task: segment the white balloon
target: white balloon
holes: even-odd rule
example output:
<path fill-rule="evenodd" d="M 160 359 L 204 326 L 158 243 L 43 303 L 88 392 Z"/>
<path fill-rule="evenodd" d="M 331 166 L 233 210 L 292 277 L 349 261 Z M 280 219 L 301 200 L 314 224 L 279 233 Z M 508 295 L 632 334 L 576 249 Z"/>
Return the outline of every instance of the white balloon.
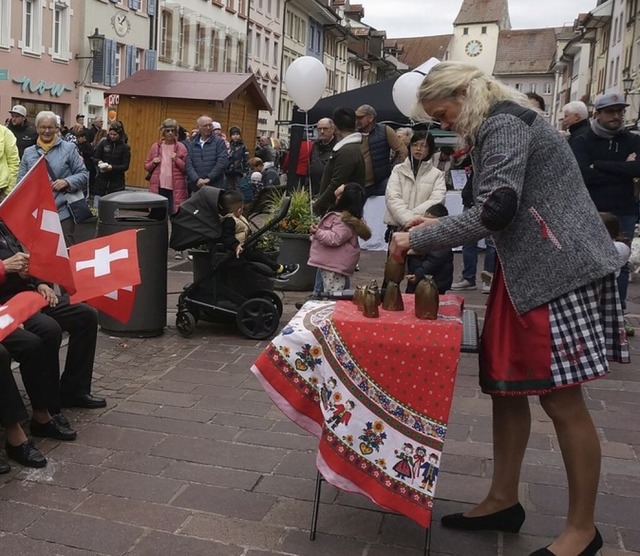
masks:
<path fill-rule="evenodd" d="M 413 108 L 417 101 L 417 91 L 425 76 L 420 73 L 412 71 L 401 75 L 396 81 L 393 86 L 392 93 L 392 97 L 395 104 L 402 114 L 408 117 L 412 117 Z"/>
<path fill-rule="evenodd" d="M 289 95 L 300 109 L 306 111 L 310 110 L 322 96 L 325 90 L 327 81 L 327 71 L 323 64 L 316 58 L 309 56 L 303 56 L 293 61 L 286 71 L 284 82 Z"/>

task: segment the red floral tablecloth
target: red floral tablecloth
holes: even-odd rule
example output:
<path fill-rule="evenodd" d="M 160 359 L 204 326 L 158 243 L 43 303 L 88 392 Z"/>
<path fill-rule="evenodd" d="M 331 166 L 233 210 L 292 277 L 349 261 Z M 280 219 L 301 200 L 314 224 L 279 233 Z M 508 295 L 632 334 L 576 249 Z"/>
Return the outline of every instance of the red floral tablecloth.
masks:
<path fill-rule="evenodd" d="M 328 482 L 341 489 L 364 494 L 381 506 L 408 516 L 424 527 L 428 527 L 453 391 L 462 335 L 462 298 L 449 295 L 441 296 L 438 321 L 419 320 L 414 315 L 414 296 L 404 295 L 405 312 L 388 312 L 381 309 L 379 319 L 365 318 L 350 301 L 327 301 L 307 302 L 290 322 L 257 359 L 252 370 L 278 407 L 295 422 L 320 438 L 317 467 Z"/>

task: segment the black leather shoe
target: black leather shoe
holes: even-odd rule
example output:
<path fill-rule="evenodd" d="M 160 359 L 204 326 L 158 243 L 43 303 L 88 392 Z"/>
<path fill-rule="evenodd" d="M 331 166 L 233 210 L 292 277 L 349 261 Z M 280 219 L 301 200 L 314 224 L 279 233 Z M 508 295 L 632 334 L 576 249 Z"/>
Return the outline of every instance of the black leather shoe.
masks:
<path fill-rule="evenodd" d="M 64 407 L 70 407 L 94 409 L 106 407 L 107 404 L 105 399 L 88 394 L 79 394 L 77 395 L 63 395 L 61 398 L 61 405 Z"/>
<path fill-rule="evenodd" d="M 38 437 L 42 437 L 65 441 L 71 441 L 76 439 L 77 433 L 70 428 L 64 426 L 52 418 L 49 422 L 43 424 L 36 421 L 32 420 L 30 424 L 30 430 L 32 435 Z"/>
<path fill-rule="evenodd" d="M 596 527 L 596 531 L 594 537 L 584 550 L 577 555 L 580 556 L 594 556 L 602 548 L 603 544 L 603 540 L 600 533 Z M 530 554 L 530 556 L 557 556 L 547 548 L 542 548 Z"/>
<path fill-rule="evenodd" d="M 525 519 L 525 511 L 519 502 L 513 506 L 489 515 L 474 517 L 467 517 L 460 513 L 452 514 L 442 517 L 441 522 L 443 526 L 450 528 L 462 530 L 489 530 L 516 533 L 519 531 Z"/>
<path fill-rule="evenodd" d="M 55 413 L 51 413 L 51 418 L 64 427 L 69 428 L 71 428 L 70 422 L 68 420 L 61 412 L 57 412 Z"/>
<path fill-rule="evenodd" d="M 11 471 L 11 467 L 7 462 L 0 458 L 0 474 L 6 474 L 10 472 Z"/>
<path fill-rule="evenodd" d="M 26 467 L 39 468 L 45 467 L 47 463 L 46 459 L 36 448 L 32 442 L 27 441 L 18 446 L 12 446 L 7 442 L 5 445 L 5 449 L 8 457 L 13 460 Z"/>

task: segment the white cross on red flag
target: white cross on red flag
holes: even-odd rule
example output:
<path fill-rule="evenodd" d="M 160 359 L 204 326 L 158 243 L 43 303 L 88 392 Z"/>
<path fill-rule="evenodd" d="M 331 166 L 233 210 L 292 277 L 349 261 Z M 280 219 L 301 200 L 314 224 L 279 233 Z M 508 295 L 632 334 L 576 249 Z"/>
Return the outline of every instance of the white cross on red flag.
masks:
<path fill-rule="evenodd" d="M 29 266 L 29 275 L 58 284 L 71 293 L 76 291 L 66 246 L 44 158 L 43 156 L 29 171 L 2 203 L 0 207 L 0 217 L 9 229 L 30 255 Z"/>
<path fill-rule="evenodd" d="M 134 305 L 136 292 L 136 286 L 128 286 L 114 291 L 102 296 L 89 299 L 85 302 L 122 323 L 126 323 L 130 320 Z"/>
<path fill-rule="evenodd" d="M 23 322 L 47 305 L 47 302 L 41 294 L 33 291 L 26 291 L 17 294 L 4 303 L 0 305 L 0 341 L 17 329 Z"/>
<path fill-rule="evenodd" d="M 137 240 L 137 230 L 127 230 L 114 234 L 101 237 L 74 245 L 68 250 L 77 290 L 70 298 L 71 303 L 76 303 L 103 296 L 126 287 L 138 285 L 141 281 L 138 261 Z"/>

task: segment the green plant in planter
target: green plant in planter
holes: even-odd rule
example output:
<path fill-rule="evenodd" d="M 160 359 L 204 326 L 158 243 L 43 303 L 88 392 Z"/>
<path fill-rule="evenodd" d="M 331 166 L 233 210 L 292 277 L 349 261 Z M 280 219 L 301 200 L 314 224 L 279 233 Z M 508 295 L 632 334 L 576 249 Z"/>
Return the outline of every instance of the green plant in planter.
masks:
<path fill-rule="evenodd" d="M 274 231 L 280 233 L 309 234 L 311 225 L 318 222 L 312 212 L 309 191 L 303 188 L 297 188 L 290 193 L 291 201 L 290 207 L 288 213 L 283 220 L 280 221 Z M 272 216 L 276 214 L 286 193 L 280 193 L 273 196 L 268 206 L 268 213 Z"/>

